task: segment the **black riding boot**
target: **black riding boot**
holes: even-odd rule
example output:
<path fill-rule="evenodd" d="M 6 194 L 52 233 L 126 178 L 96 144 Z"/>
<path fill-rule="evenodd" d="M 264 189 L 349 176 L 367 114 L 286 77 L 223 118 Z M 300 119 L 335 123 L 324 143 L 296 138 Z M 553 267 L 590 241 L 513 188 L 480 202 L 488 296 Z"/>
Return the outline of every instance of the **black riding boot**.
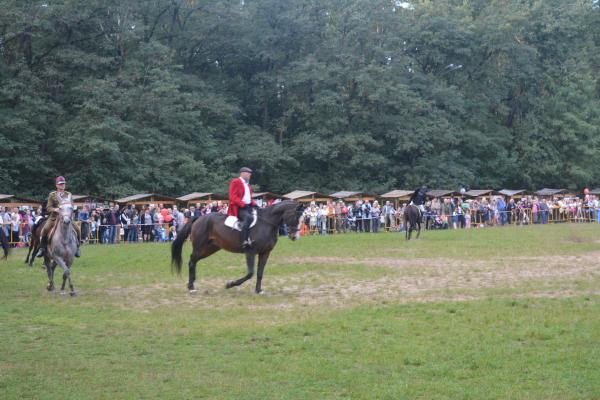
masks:
<path fill-rule="evenodd" d="M 242 227 L 241 234 L 241 246 L 243 250 L 247 250 L 251 248 L 252 243 L 249 237 L 250 233 L 250 226 L 252 222 L 252 215 L 250 207 L 245 207 L 240 209 L 237 217 L 241 220 L 240 223 Z"/>
<path fill-rule="evenodd" d="M 251 248 L 251 243 L 252 245 L 250 238 L 249 239 L 250 229 L 249 224 L 247 224 L 245 220 L 244 222 L 241 235 L 242 239 L 242 249 L 247 250 Z"/>
<path fill-rule="evenodd" d="M 36 253 L 36 257 L 43 257 L 45 254 L 47 249 L 47 245 L 48 239 L 47 241 L 47 236 L 44 236 L 41 238 L 40 247 L 37 254 Z"/>

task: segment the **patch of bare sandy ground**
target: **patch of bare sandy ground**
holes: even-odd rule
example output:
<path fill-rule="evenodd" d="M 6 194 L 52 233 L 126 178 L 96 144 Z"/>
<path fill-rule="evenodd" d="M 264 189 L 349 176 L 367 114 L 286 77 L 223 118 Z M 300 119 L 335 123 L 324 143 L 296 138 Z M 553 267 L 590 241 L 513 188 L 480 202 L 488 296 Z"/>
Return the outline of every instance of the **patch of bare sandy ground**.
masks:
<path fill-rule="evenodd" d="M 186 291 L 183 277 L 180 283 L 164 283 L 103 289 L 104 295 L 126 308 L 148 311 L 161 307 L 221 308 L 242 307 L 252 309 L 264 309 L 291 310 L 303 307 L 318 307 L 323 306 L 341 308 L 371 303 L 393 303 L 473 300 L 487 297 L 496 288 L 500 297 L 503 291 L 511 297 L 565 297 L 581 295 L 599 295 L 600 290 L 585 290 L 577 289 L 581 283 L 600 281 L 600 251 L 571 256 L 531 257 L 507 257 L 482 260 L 435 258 L 377 258 L 309 257 L 286 259 L 285 264 L 314 264 L 326 267 L 330 265 L 366 268 L 377 267 L 379 272 L 368 278 L 352 278 L 337 268 L 330 270 L 326 268 L 282 276 L 269 276 L 268 268 L 277 268 L 276 262 L 268 267 L 263 280 L 264 295 L 258 296 L 253 294 L 255 279 L 250 280 L 240 287 L 224 290 L 225 281 L 221 278 L 203 278 L 201 272 L 196 282 L 198 292 L 192 296 Z M 228 268 L 236 278 L 234 270 L 241 275 L 244 269 L 240 268 Z"/>

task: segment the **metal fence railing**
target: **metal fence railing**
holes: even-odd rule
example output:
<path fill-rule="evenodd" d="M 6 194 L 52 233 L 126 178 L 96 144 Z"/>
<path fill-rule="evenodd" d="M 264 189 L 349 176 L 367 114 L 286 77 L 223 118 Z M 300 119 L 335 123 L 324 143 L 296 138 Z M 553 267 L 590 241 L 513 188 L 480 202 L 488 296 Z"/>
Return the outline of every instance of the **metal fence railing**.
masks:
<path fill-rule="evenodd" d="M 422 229 L 452 229 L 523 225 L 567 223 L 600 223 L 600 208 L 586 207 L 553 207 L 547 210 L 539 210 L 535 212 L 530 208 L 518 208 L 508 211 L 477 209 L 468 209 L 450 214 L 424 213 Z M 178 226 L 174 223 L 101 225 L 96 222 L 86 222 L 76 221 L 81 230 L 83 242 L 91 244 L 107 244 L 149 242 L 164 242 L 176 239 Z M 397 213 L 366 218 L 354 217 L 346 213 L 327 215 L 304 215 L 301 235 L 337 234 L 355 232 L 396 232 L 404 230 L 402 213 Z M 33 225 L 25 223 L 17 224 L 12 223 L 0 224 L 0 229 L 4 229 L 10 244 L 17 246 L 26 246 L 29 242 Z M 286 234 L 285 226 L 281 228 L 281 233 Z"/>

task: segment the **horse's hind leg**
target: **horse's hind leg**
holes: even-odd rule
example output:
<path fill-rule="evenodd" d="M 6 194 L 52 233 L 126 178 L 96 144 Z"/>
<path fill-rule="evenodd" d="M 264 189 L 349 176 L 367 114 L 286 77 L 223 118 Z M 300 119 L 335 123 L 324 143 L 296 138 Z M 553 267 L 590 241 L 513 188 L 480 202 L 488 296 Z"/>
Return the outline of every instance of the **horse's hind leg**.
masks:
<path fill-rule="evenodd" d="M 265 266 L 268 260 L 270 254 L 270 250 L 269 252 L 259 254 L 258 264 L 257 269 L 257 278 L 255 291 L 257 294 L 261 294 L 263 292 L 261 286 L 262 279 Z"/>
<path fill-rule="evenodd" d="M 213 244 L 208 244 L 201 249 L 199 253 L 194 253 L 190 256 L 190 260 L 188 264 L 189 270 L 188 290 L 192 293 L 196 292 L 194 285 L 196 278 L 196 265 L 199 260 L 207 257 L 220 250 L 220 247 Z"/>
<path fill-rule="evenodd" d="M 46 265 L 46 269 L 48 277 L 48 281 L 47 290 L 49 291 L 53 291 L 55 287 L 54 284 L 54 272 L 56 264 L 56 263 L 51 264 L 53 265 L 48 265 L 49 260 L 45 259 L 44 264 Z"/>
<path fill-rule="evenodd" d="M 254 251 L 249 251 L 246 253 L 247 269 L 247 274 L 243 277 L 234 281 L 229 281 L 226 285 L 226 289 L 236 286 L 240 285 L 252 277 L 254 273 L 254 262 L 256 254 Z"/>
<path fill-rule="evenodd" d="M 191 293 L 197 292 L 194 286 L 194 284 L 196 277 L 196 264 L 198 260 L 193 258 L 193 255 L 192 255 L 188 264 L 189 270 L 189 278 L 187 287 L 190 292 Z"/>
<path fill-rule="evenodd" d="M 35 256 L 37 253 L 39 249 L 39 242 L 36 242 L 35 244 L 31 246 L 31 251 L 30 249 L 31 255 L 31 256 L 29 260 L 29 266 L 32 268 L 35 260 Z M 42 262 L 42 266 L 43 268 L 43 264 Z"/>
<path fill-rule="evenodd" d="M 417 233 L 416 238 L 418 239 L 420 235 L 421 229 L 421 223 L 419 222 L 417 222 Z"/>

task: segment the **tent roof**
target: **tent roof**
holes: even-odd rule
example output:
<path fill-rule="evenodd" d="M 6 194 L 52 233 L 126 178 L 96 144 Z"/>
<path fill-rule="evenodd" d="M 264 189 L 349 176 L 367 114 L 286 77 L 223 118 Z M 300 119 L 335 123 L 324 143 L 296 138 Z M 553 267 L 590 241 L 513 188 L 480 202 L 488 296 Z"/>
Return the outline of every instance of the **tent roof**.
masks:
<path fill-rule="evenodd" d="M 72 196 L 72 200 L 75 201 L 89 199 L 98 200 L 102 202 L 106 202 L 113 201 L 102 197 L 101 197 L 93 195 L 87 195 L 77 194 L 73 194 Z"/>
<path fill-rule="evenodd" d="M 175 202 L 179 201 L 175 198 L 158 194 L 152 193 L 146 193 L 144 194 L 139 194 L 133 195 L 119 199 L 115 200 L 115 202 L 120 203 L 129 203 L 138 201 L 143 200 L 149 198 L 155 198 L 151 201 L 164 201 Z"/>
<path fill-rule="evenodd" d="M 198 200 L 210 197 L 215 199 L 218 200 L 224 199 L 225 198 L 221 195 L 215 193 L 209 192 L 194 192 L 177 198 L 177 200 L 183 201 L 183 202 L 187 201 Z"/>
<path fill-rule="evenodd" d="M 452 190 L 438 189 L 434 190 L 428 190 L 427 192 L 427 196 L 432 198 L 448 196 L 456 195 L 460 195 L 460 193 L 456 191 Z"/>
<path fill-rule="evenodd" d="M 325 194 L 322 194 L 317 192 L 309 191 L 296 190 L 284 195 L 283 197 L 294 200 L 308 197 L 315 198 L 331 198 L 333 197 Z"/>
<path fill-rule="evenodd" d="M 409 196 L 415 191 L 407 190 L 393 190 L 391 191 L 381 195 L 382 198 L 399 198 Z"/>
<path fill-rule="evenodd" d="M 342 199 L 360 197 L 375 197 L 371 194 L 365 193 L 366 192 L 354 191 L 339 191 L 335 193 L 332 193 L 330 196 L 337 199 Z"/>
<path fill-rule="evenodd" d="M 536 191 L 535 194 L 541 196 L 550 196 L 559 194 L 563 194 L 568 192 L 568 190 L 564 189 L 559 189 L 543 188 L 543 189 Z"/>
<path fill-rule="evenodd" d="M 478 197 L 482 196 L 489 195 L 496 193 L 494 190 L 490 189 L 485 189 L 483 190 L 470 190 L 465 193 L 466 196 L 473 197 Z"/>
<path fill-rule="evenodd" d="M 600 188 L 596 188 L 589 191 L 591 192 L 588 193 L 595 195 L 600 195 Z"/>
<path fill-rule="evenodd" d="M 253 193 L 253 198 L 266 197 L 264 198 L 275 199 L 285 197 L 281 195 L 271 192 L 256 192 L 258 193 Z"/>
<path fill-rule="evenodd" d="M 26 197 L 9 194 L 0 194 L 0 201 L 4 200 L 8 200 L 6 202 L 14 203 L 33 204 L 42 204 L 44 201 L 33 199 Z"/>
<path fill-rule="evenodd" d="M 511 189 L 503 189 L 497 192 L 500 194 L 506 196 L 511 197 L 518 194 L 524 193 L 527 191 L 524 189 L 513 190 Z"/>

